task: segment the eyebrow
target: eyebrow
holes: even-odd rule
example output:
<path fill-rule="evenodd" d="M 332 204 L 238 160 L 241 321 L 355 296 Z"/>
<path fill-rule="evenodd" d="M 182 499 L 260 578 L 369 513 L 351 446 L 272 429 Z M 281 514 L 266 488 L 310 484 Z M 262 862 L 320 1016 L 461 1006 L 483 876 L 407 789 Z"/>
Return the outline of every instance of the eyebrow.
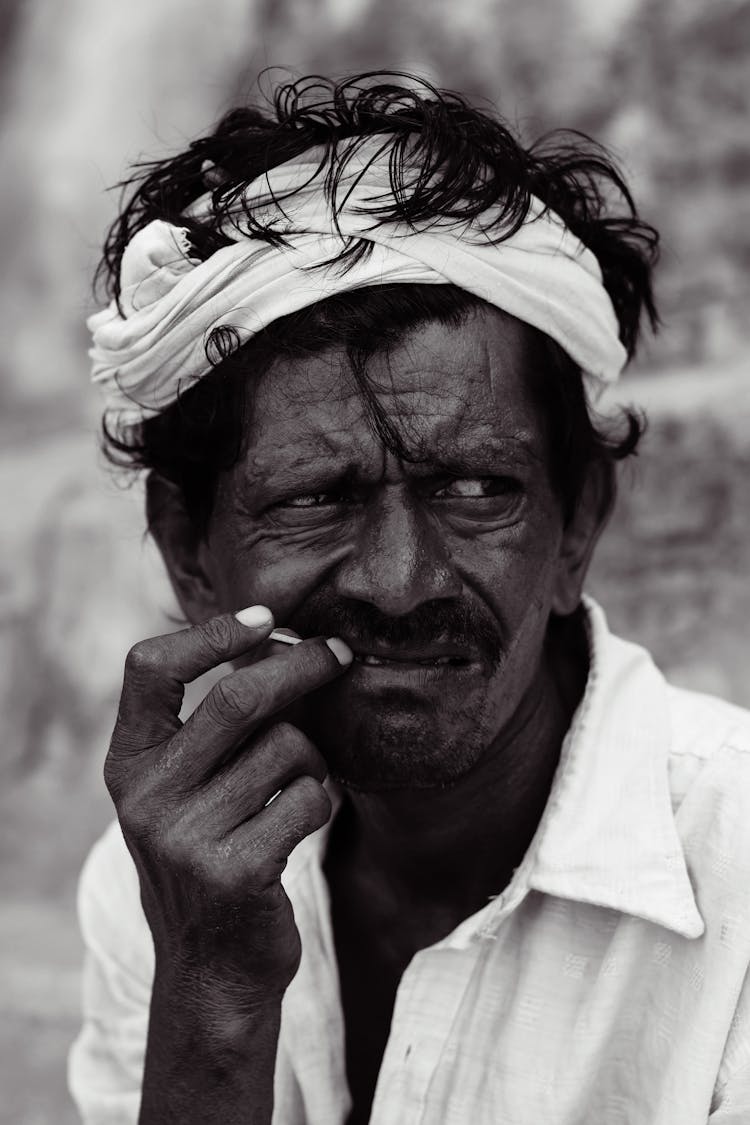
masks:
<path fill-rule="evenodd" d="M 300 455 L 289 461 L 272 463 L 256 463 L 250 467 L 245 476 L 245 483 L 248 490 L 260 495 L 267 491 L 280 492 L 325 485 L 326 487 L 341 486 L 354 482 L 358 474 L 357 466 L 349 459 L 343 462 L 329 456 L 311 454 L 306 458 Z"/>
<path fill-rule="evenodd" d="M 532 437 L 526 433 L 498 438 L 492 438 L 459 446 L 453 452 L 443 450 L 438 457 L 428 456 L 424 458 L 423 464 L 433 469 L 442 469 L 448 472 L 454 472 L 474 466 L 481 466 L 491 462 L 505 463 L 510 465 L 537 464 L 543 461 L 543 455 L 537 448 Z"/>
<path fill-rule="evenodd" d="M 268 489 L 281 492 L 294 489 L 324 485 L 341 487 L 356 483 L 361 476 L 361 469 L 351 457 L 338 459 L 331 448 L 309 447 L 305 454 L 300 452 L 291 460 L 269 463 L 263 458 L 249 467 L 247 478 L 249 488 L 260 493 Z M 485 439 L 457 447 L 454 452 L 442 451 L 439 456 L 429 454 L 406 463 L 416 474 L 425 476 L 443 473 L 454 476 L 484 470 L 492 463 L 509 467 L 540 464 L 543 459 L 530 435 L 521 434 Z"/>

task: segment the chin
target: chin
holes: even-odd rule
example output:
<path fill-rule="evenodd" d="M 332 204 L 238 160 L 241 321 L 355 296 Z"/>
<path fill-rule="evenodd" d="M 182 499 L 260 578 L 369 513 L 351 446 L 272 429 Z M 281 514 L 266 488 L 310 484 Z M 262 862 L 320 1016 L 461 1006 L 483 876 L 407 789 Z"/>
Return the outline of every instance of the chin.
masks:
<path fill-rule="evenodd" d="M 332 778 L 346 787 L 364 792 L 373 792 L 404 789 L 444 789 L 453 786 L 472 770 L 482 755 L 485 741 L 478 730 L 447 730 L 418 716 L 391 711 L 370 718 L 368 723 L 340 724 L 334 729 L 325 730 L 326 723 L 315 724 L 311 735 L 325 758 Z"/>

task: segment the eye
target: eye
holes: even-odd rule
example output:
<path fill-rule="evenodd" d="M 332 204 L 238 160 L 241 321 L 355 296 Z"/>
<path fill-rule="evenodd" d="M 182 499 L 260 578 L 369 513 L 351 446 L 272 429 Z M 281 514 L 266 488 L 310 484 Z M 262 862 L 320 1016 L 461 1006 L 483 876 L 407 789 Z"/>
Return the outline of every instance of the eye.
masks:
<path fill-rule="evenodd" d="M 297 509 L 310 509 L 340 502 L 341 497 L 331 493 L 325 492 L 308 494 L 288 498 L 277 505 L 277 507 Z"/>
<path fill-rule="evenodd" d="M 305 493 L 289 496 L 274 503 L 271 508 L 276 511 L 296 511 L 301 512 L 332 508 L 357 502 L 358 497 L 355 490 L 348 487 L 342 487 L 336 486 L 324 491 Z"/>
<path fill-rule="evenodd" d="M 458 478 L 450 482 L 439 489 L 434 494 L 436 498 L 478 500 L 506 496 L 516 495 L 520 490 L 520 486 L 517 481 L 506 477 L 477 477 L 475 478 Z"/>

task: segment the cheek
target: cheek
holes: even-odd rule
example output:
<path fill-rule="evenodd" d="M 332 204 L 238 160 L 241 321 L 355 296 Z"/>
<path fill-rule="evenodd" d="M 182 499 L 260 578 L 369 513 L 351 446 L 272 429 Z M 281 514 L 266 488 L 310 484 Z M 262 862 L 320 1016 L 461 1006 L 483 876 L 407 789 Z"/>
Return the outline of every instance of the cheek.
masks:
<path fill-rule="evenodd" d="M 306 537 L 304 542 L 293 541 L 285 534 L 257 536 L 253 540 L 227 533 L 217 536 L 212 548 L 214 584 L 222 611 L 229 612 L 246 605 L 262 604 L 270 607 L 279 625 L 283 625 L 295 609 L 326 581 L 326 577 L 348 553 L 348 545 L 339 538 L 316 539 Z"/>
<path fill-rule="evenodd" d="M 501 632 L 504 659 L 496 674 L 503 687 L 502 695 L 509 707 L 516 696 L 538 673 L 557 584 L 561 531 L 554 520 L 540 519 L 540 523 L 519 528 L 517 536 L 482 537 L 462 551 L 459 563 L 463 582 L 475 597 L 488 608 Z"/>
<path fill-rule="evenodd" d="M 479 535 L 472 539 L 454 540 L 452 558 L 467 584 L 481 592 L 485 601 L 517 616 L 524 616 L 531 603 L 542 608 L 551 597 L 557 576 L 562 544 L 562 528 L 559 518 L 545 507 L 513 527 L 498 532 Z"/>

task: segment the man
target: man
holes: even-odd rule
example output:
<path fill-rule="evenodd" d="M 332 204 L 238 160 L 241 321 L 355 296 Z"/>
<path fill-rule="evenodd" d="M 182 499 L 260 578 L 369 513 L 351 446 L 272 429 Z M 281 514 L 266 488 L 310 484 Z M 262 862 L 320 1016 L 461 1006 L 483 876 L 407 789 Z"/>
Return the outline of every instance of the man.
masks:
<path fill-rule="evenodd" d="M 597 416 L 595 398 L 634 352 L 642 311 L 655 320 L 650 278 L 657 243 L 604 152 L 579 138 L 525 149 L 500 121 L 453 96 L 378 75 L 336 86 L 305 84 L 282 88 L 270 113 L 239 109 L 185 152 L 143 170 L 104 251 L 113 304 L 92 318 L 94 377 L 106 394 L 105 436 L 112 457 L 147 470 L 147 515 L 190 628 L 140 643 L 131 651 L 105 776 L 120 820 L 95 848 L 83 874 L 79 907 L 87 945 L 84 1027 L 71 1053 L 71 1086 L 86 1122 L 246 1122 L 291 1125 L 495 1123 L 563 1125 L 727 1125 L 750 1121 L 748 717 L 735 707 L 668 687 L 643 650 L 610 636 L 602 611 L 582 594 L 588 563 L 613 502 L 615 462 L 636 449 L 641 422 Z M 225 661 L 233 665 L 184 724 L 178 719 L 184 684 Z"/>

